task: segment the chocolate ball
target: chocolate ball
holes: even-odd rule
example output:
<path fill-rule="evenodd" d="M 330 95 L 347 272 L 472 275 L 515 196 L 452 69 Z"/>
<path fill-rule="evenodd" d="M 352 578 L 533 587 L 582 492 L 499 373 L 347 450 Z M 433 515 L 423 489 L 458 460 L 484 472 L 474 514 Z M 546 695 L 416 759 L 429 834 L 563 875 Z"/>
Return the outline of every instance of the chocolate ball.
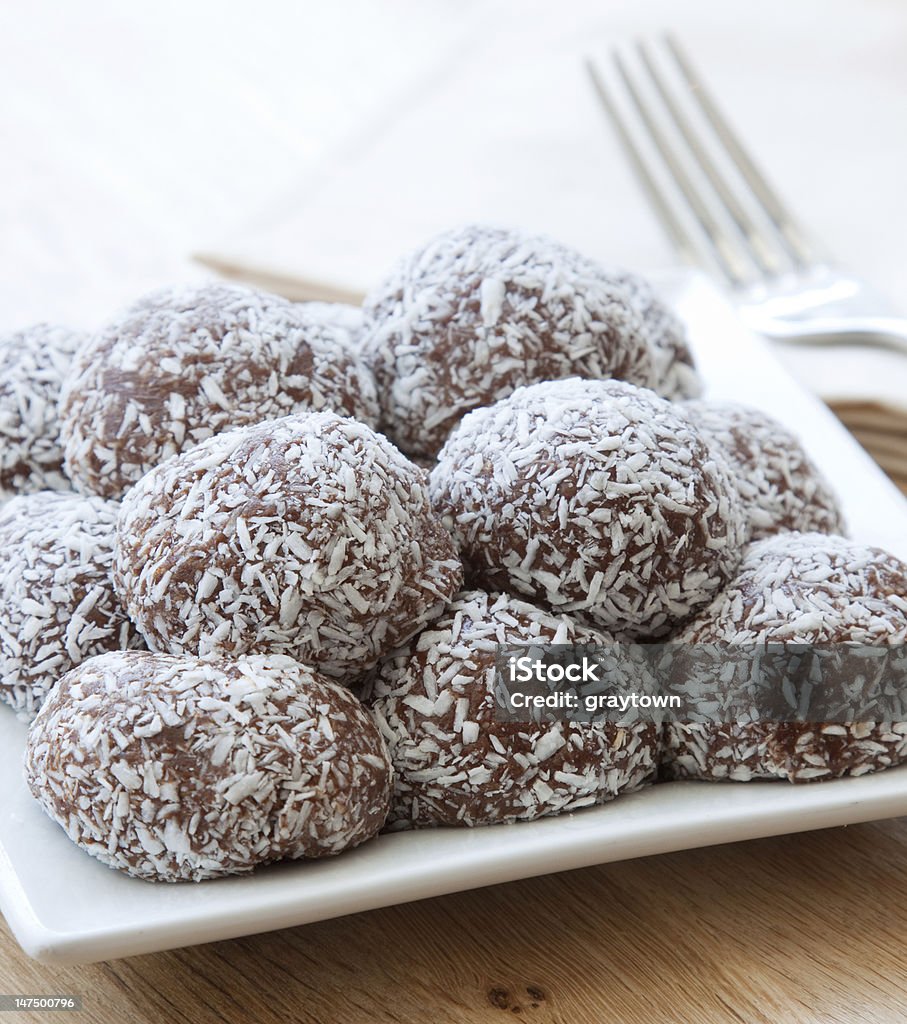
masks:
<path fill-rule="evenodd" d="M 784 531 L 842 534 L 844 529 L 843 517 L 836 497 L 830 485 L 807 454 L 796 435 L 765 413 L 738 403 L 697 401 L 684 403 L 681 408 L 699 430 L 724 451 L 732 471 L 745 508 L 749 539 L 756 540 Z"/>
<path fill-rule="evenodd" d="M 395 796 L 389 821 L 395 828 L 443 825 L 477 825 L 533 819 L 601 803 L 637 788 L 653 776 L 659 730 L 649 721 L 625 726 L 603 721 L 507 721 L 495 706 L 495 656 L 498 645 L 605 644 L 610 639 L 566 617 L 554 615 L 512 597 L 475 591 L 461 592 L 440 618 L 379 666 L 373 685 L 373 712 L 390 751 L 395 771 Z"/>
<path fill-rule="evenodd" d="M 570 379 L 525 387 L 493 406 L 470 413 L 449 438 L 430 477 L 434 507 L 454 537 L 475 582 L 488 588 L 525 595 L 554 610 L 576 615 L 624 640 L 664 635 L 710 601 L 733 575 L 743 546 L 744 522 L 739 495 L 723 458 L 673 406 L 650 391 L 623 382 Z"/>
<path fill-rule="evenodd" d="M 736 577 L 722 594 L 676 638 L 681 645 L 725 645 L 731 650 L 758 653 L 766 644 L 818 646 L 834 654 L 838 647 L 859 645 L 900 649 L 907 640 L 907 564 L 886 552 L 839 537 L 791 532 L 764 539 L 748 546 Z M 847 721 L 818 722 L 800 721 L 792 715 L 790 720 L 723 721 L 669 724 L 665 732 L 664 771 L 671 778 L 731 779 L 784 779 L 795 782 L 862 774 L 901 763 L 907 755 L 907 722 Z M 820 677 L 834 682 L 836 675 Z"/>
<path fill-rule="evenodd" d="M 432 457 L 464 414 L 506 396 L 520 385 L 573 376 L 623 379 L 648 386 L 656 383 L 653 359 L 639 310 L 626 288 L 581 254 L 549 239 L 491 227 L 470 226 L 440 235 L 405 258 L 366 300 L 363 353 L 376 374 L 384 430 L 407 454 Z"/>
<path fill-rule="evenodd" d="M 63 451 L 60 441 L 59 403 L 62 386 L 70 372 L 75 351 L 83 339 L 81 334 L 67 328 L 41 323 L 25 329 L 0 335 L 0 500 L 22 493 L 44 490 L 70 490 L 71 485 L 63 470 Z"/>
<path fill-rule="evenodd" d="M 391 798 L 391 770 L 386 748 L 367 712 L 350 692 L 284 656 L 254 656 L 227 661 L 138 652 L 121 652 L 94 657 L 66 675 L 33 724 L 28 737 L 25 762 L 26 781 L 34 797 L 79 847 L 113 868 L 153 881 L 198 880 L 245 872 L 270 861 L 335 855 L 372 837 L 382 828 Z"/>
<path fill-rule="evenodd" d="M 64 392 L 61 415 L 67 471 L 80 491 L 118 498 L 145 473 L 167 459 L 227 429 L 306 410 L 331 410 L 374 424 L 378 413 L 373 378 L 351 345 L 349 331 L 307 312 L 306 306 L 245 287 L 220 283 L 159 290 L 133 304 L 80 348 L 70 382 Z"/>
<path fill-rule="evenodd" d="M 110 578 L 118 504 L 69 492 L 42 492 L 15 497 L 0 510 L 0 698 L 28 717 L 34 714 L 65 672 L 93 655 L 122 648 L 144 646 L 142 639 L 129 620 L 116 595 Z"/>
<path fill-rule="evenodd" d="M 352 679 L 419 630 L 442 610 L 462 582 L 462 567 L 450 537 L 431 511 L 425 472 L 408 461 L 388 440 L 357 421 L 326 412 L 299 414 L 220 434 L 151 471 L 125 495 L 118 522 L 114 581 L 123 603 L 152 649 L 173 653 L 238 655 L 251 652 L 288 654 L 333 676 Z"/>
<path fill-rule="evenodd" d="M 641 319 L 645 336 L 653 355 L 654 371 L 653 390 L 666 399 L 673 401 L 698 398 L 702 392 L 703 386 L 688 340 L 685 326 L 676 314 L 660 299 L 651 285 L 640 275 L 625 270 L 609 272 L 612 279 L 626 289 L 631 303 Z"/>

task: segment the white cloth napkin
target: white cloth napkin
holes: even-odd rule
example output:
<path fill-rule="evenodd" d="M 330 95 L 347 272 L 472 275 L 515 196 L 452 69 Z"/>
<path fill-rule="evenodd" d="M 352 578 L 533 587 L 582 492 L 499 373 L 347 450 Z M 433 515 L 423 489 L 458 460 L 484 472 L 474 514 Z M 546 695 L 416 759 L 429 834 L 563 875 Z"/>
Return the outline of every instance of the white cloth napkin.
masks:
<path fill-rule="evenodd" d="M 452 225 L 473 221 L 512 225 L 551 234 L 604 262 L 644 270 L 676 262 L 589 87 L 581 61 L 586 54 L 606 56 L 612 43 L 668 28 L 677 32 L 728 115 L 793 207 L 841 257 L 895 298 L 907 281 L 907 251 L 896 228 L 907 169 L 907 141 L 898 127 L 907 122 L 907 70 L 898 41 L 907 35 L 907 7 L 890 0 L 867 5 L 859 0 L 764 0 L 758 5 L 728 5 L 722 0 L 691 0 L 680 9 L 668 0 L 649 2 L 575 0 L 555 6 L 539 0 L 487 0 L 464 43 L 460 39 L 432 75 L 413 83 L 411 98 L 382 120 L 381 131 L 366 129 L 338 155 L 322 164 L 292 195 L 277 198 L 258 218 L 198 256 L 211 267 L 300 298 L 358 300 L 403 250 Z M 870 408 L 877 421 L 860 429 L 881 432 L 901 464 L 907 457 L 907 358 L 872 350 L 785 349 L 779 353 L 796 376 L 833 403 Z"/>

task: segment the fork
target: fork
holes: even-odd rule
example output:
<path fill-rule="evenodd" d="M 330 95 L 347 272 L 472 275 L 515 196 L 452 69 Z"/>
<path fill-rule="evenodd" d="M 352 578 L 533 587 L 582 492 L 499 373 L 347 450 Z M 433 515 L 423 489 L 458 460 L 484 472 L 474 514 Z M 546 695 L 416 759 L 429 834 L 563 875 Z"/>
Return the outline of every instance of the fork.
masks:
<path fill-rule="evenodd" d="M 673 36 L 665 35 L 650 43 L 637 44 L 635 59 L 626 59 L 619 50 L 613 51 L 611 66 L 587 58 L 586 66 L 596 92 L 660 221 L 683 259 L 710 272 L 724 283 L 747 326 L 775 340 L 812 345 L 864 344 L 907 352 L 907 320 L 894 314 L 885 298 L 830 257 L 794 218 L 734 132 Z"/>

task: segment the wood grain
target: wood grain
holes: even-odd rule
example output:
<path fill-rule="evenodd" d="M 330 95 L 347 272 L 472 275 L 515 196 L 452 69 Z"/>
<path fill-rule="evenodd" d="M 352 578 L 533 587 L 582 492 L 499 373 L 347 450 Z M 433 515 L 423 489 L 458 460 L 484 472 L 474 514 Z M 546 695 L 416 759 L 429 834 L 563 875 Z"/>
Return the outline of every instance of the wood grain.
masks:
<path fill-rule="evenodd" d="M 880 466 L 903 492 L 907 495 L 907 417 L 900 410 L 896 411 L 878 403 L 837 401 L 830 404 L 831 409 L 867 452 Z"/>
<path fill-rule="evenodd" d="M 907 818 L 667 855 L 553 875 L 243 939 L 83 967 L 48 967 L 27 959 L 4 928 L 0 940 L 0 992 L 82 995 L 84 1011 L 61 1018 L 83 1024 L 236 1022 L 322 1024 L 425 1024 L 491 1024 L 517 1019 L 537 1024 L 642 1024 L 678 1022 L 753 1024 L 842 1024 L 904 1022 L 907 1003 Z M 47 1014 L 23 1013 L 3 1020 L 46 1021 Z"/>

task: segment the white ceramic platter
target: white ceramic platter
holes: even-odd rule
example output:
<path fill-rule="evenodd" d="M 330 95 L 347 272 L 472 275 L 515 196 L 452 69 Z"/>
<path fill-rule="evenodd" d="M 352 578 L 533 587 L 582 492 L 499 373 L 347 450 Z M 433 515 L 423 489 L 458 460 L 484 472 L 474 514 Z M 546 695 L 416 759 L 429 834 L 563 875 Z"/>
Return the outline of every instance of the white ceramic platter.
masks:
<path fill-rule="evenodd" d="M 907 766 L 875 775 L 796 787 L 781 783 L 716 784 L 685 782 L 660 785 L 620 799 L 610 805 L 536 822 L 469 830 L 439 830 L 387 835 L 331 860 L 274 865 L 251 876 L 182 885 L 150 884 L 114 872 L 75 848 L 25 791 L 20 766 L 26 726 L 0 707 L 0 906 L 19 942 L 29 954 L 47 962 L 74 963 L 126 956 L 279 928 L 514 879 L 642 855 L 907 814 Z M 695 351 L 713 396 L 738 399 L 761 407 L 792 427 L 839 490 L 853 537 L 886 547 L 907 560 L 907 502 L 831 414 L 787 376 L 764 344 L 746 333 L 720 295 L 704 278 L 685 274 L 656 281 L 689 326 Z"/>

